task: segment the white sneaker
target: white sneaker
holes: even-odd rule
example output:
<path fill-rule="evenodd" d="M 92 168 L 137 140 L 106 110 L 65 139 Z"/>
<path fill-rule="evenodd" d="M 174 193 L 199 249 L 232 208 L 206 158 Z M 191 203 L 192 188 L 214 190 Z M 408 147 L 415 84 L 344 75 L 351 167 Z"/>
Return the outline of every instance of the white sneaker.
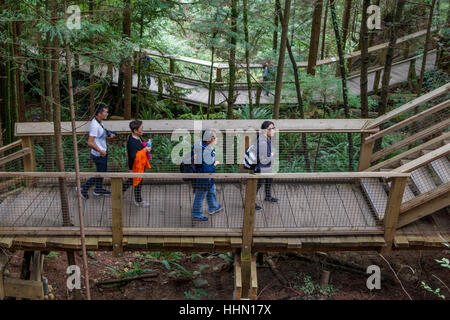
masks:
<path fill-rule="evenodd" d="M 144 201 L 138 202 L 134 201 L 135 205 L 139 207 L 144 207 L 142 208 L 150 206 L 150 203 L 146 201 L 142 200 Z"/>

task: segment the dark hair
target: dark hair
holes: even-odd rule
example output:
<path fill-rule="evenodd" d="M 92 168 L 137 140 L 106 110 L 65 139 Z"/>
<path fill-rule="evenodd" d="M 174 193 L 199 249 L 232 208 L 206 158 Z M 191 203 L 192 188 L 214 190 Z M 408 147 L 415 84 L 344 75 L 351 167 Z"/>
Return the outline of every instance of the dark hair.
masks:
<path fill-rule="evenodd" d="M 268 121 L 264 121 L 261 126 L 261 129 L 267 129 L 271 124 L 273 125 L 275 124 L 271 121 L 267 120 Z"/>
<path fill-rule="evenodd" d="M 132 132 L 135 132 L 133 131 L 139 129 L 139 128 L 142 124 L 143 122 L 140 120 L 134 120 L 130 122 L 129 126 Z"/>
<path fill-rule="evenodd" d="M 109 109 L 109 108 L 106 104 L 102 103 L 99 103 L 96 108 L 94 116 L 95 115 L 96 117 L 99 113 L 103 112 L 104 109 Z"/>

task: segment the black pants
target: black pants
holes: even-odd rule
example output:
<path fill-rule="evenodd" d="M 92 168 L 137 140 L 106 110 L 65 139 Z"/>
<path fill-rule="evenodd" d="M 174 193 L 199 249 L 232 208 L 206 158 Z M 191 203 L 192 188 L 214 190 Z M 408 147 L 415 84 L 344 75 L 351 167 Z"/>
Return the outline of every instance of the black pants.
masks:
<path fill-rule="evenodd" d="M 142 182 L 144 180 L 141 180 L 141 181 L 136 187 L 135 185 L 134 191 L 135 201 L 139 203 L 140 202 L 142 201 L 142 196 L 141 192 L 142 186 Z M 129 187 L 133 185 L 133 180 L 134 179 L 130 178 L 123 184 L 123 192 L 125 192 Z"/>
<path fill-rule="evenodd" d="M 86 183 L 81 186 L 83 192 L 87 192 L 95 183 L 95 191 L 98 192 L 102 192 L 103 190 L 103 178 L 96 178 L 92 177 L 94 178 L 89 178 L 86 182 Z M 96 166 L 97 172 L 107 172 L 107 168 L 108 154 L 104 157 L 100 156 L 95 156 L 91 154 L 93 160 Z"/>
<path fill-rule="evenodd" d="M 273 179 L 271 178 L 265 178 L 261 179 L 258 179 L 257 189 L 257 193 L 258 192 L 264 182 L 265 188 L 265 196 L 266 198 L 270 198 L 271 196 L 271 188 Z"/>

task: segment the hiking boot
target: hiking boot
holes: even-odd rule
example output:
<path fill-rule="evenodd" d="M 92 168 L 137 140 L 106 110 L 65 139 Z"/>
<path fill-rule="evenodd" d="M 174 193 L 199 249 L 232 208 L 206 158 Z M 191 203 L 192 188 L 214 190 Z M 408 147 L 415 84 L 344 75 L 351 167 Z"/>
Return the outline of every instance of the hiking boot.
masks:
<path fill-rule="evenodd" d="M 87 200 L 89 197 L 88 193 L 87 191 L 82 189 L 81 192 L 81 197 L 83 200 Z M 75 187 L 75 191 L 77 192 L 78 191 L 77 187 Z"/>
<path fill-rule="evenodd" d="M 194 221 L 198 221 L 207 222 L 208 220 L 208 218 L 202 215 L 203 216 L 192 216 L 192 218 Z"/>
<path fill-rule="evenodd" d="M 109 197 L 111 196 L 111 192 L 105 189 L 101 189 L 103 190 L 95 191 L 94 190 L 93 195 L 96 196 L 102 196 Z"/>
<path fill-rule="evenodd" d="M 267 197 L 263 200 L 270 202 L 272 202 L 277 203 L 278 201 L 278 199 L 273 197 Z"/>
<path fill-rule="evenodd" d="M 146 201 L 144 201 L 138 202 L 134 201 L 135 205 L 139 207 L 146 208 L 144 207 L 149 207 L 150 205 L 150 203 Z"/>
<path fill-rule="evenodd" d="M 255 205 L 255 210 L 258 211 L 262 210 L 262 207 L 258 205 Z"/>
<path fill-rule="evenodd" d="M 219 208 L 211 212 L 208 213 L 211 215 L 212 215 L 221 211 L 224 209 L 223 206 L 220 205 Z"/>

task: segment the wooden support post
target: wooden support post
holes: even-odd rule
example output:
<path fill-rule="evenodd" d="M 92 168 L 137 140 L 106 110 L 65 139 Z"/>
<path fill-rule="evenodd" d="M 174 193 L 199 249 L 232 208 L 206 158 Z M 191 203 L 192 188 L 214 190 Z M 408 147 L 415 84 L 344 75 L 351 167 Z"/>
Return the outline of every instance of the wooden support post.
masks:
<path fill-rule="evenodd" d="M 235 282 L 234 289 L 234 299 L 236 300 L 240 300 L 242 296 L 242 280 L 241 263 L 239 254 L 235 253 L 234 262 L 234 266 L 235 266 L 234 270 L 235 272 L 234 277 L 235 275 L 234 282 Z"/>
<path fill-rule="evenodd" d="M 378 92 L 379 84 L 382 70 L 380 69 L 381 70 L 377 70 L 375 75 L 373 87 L 373 91 L 376 93 Z M 379 58 L 380 65 L 383 66 L 385 62 L 387 52 L 387 48 L 381 50 Z"/>
<path fill-rule="evenodd" d="M 6 266 L 7 261 L 7 257 L 0 251 L 0 300 L 3 300 L 5 296 L 4 284 L 3 275 L 4 270 Z"/>
<path fill-rule="evenodd" d="M 111 184 L 112 218 L 112 235 L 113 253 L 115 257 L 122 257 L 123 253 L 123 203 L 122 182 L 122 178 L 111 178 Z"/>
<path fill-rule="evenodd" d="M 169 59 L 170 67 L 169 69 L 171 74 L 175 74 L 175 63 L 173 59 Z"/>
<path fill-rule="evenodd" d="M 258 285 L 257 278 L 256 258 L 253 254 L 252 256 L 251 267 L 251 284 L 249 296 L 251 300 L 256 300 L 257 298 Z"/>
<path fill-rule="evenodd" d="M 370 167 L 372 154 L 375 140 L 373 140 L 367 143 L 364 142 L 366 138 L 371 134 L 369 133 L 362 133 L 361 136 L 361 145 L 360 154 L 359 158 L 358 171 L 363 171 L 368 168 Z"/>
<path fill-rule="evenodd" d="M 405 45 L 405 47 L 403 51 L 403 59 L 408 59 L 409 55 L 410 47 L 410 42 L 406 42 Z"/>
<path fill-rule="evenodd" d="M 382 254 L 389 253 L 391 250 L 393 241 L 397 227 L 400 208 L 407 179 L 407 177 L 398 177 L 393 179 L 389 193 L 388 201 L 384 218 L 384 236 L 386 244 L 381 250 Z"/>
<path fill-rule="evenodd" d="M 157 78 L 158 84 L 158 98 L 161 99 L 162 99 L 163 91 L 163 84 L 161 75 L 158 74 Z"/>
<path fill-rule="evenodd" d="M 44 260 L 44 256 L 41 253 L 41 251 L 34 251 L 34 253 L 32 259 L 32 264 L 30 280 L 39 281 L 43 280 L 42 279 L 42 272 Z"/>
<path fill-rule="evenodd" d="M 222 69 L 218 68 L 216 70 L 216 82 L 222 82 L 222 77 L 221 70 Z"/>
<path fill-rule="evenodd" d="M 26 137 L 22 137 L 22 149 L 29 148 L 30 152 L 23 157 L 24 171 L 27 172 L 36 172 L 35 151 L 34 153 L 33 138 L 30 136 L 24 136 Z M 34 184 L 34 180 L 32 179 L 27 179 L 26 182 L 26 186 L 31 188 Z"/>
<path fill-rule="evenodd" d="M 210 88 L 211 92 L 211 95 L 210 108 L 214 109 L 215 107 L 215 83 L 212 83 L 212 87 Z"/>
<path fill-rule="evenodd" d="M 247 179 L 245 198 L 244 216 L 243 220 L 242 237 L 241 262 L 242 278 L 242 298 L 249 298 L 251 285 L 251 280 L 252 246 L 254 226 L 255 204 L 256 199 L 257 183 L 257 179 L 255 178 Z"/>
<path fill-rule="evenodd" d="M 256 101 L 255 103 L 257 108 L 260 107 L 261 90 L 261 86 L 259 85 L 257 85 L 256 91 L 257 89 L 256 96 Z"/>
<path fill-rule="evenodd" d="M 245 135 L 244 138 L 244 148 L 240 150 L 240 173 L 248 173 L 248 170 L 244 168 L 244 163 L 243 165 L 246 150 L 249 148 L 250 144 L 250 137 L 247 135 Z"/>

